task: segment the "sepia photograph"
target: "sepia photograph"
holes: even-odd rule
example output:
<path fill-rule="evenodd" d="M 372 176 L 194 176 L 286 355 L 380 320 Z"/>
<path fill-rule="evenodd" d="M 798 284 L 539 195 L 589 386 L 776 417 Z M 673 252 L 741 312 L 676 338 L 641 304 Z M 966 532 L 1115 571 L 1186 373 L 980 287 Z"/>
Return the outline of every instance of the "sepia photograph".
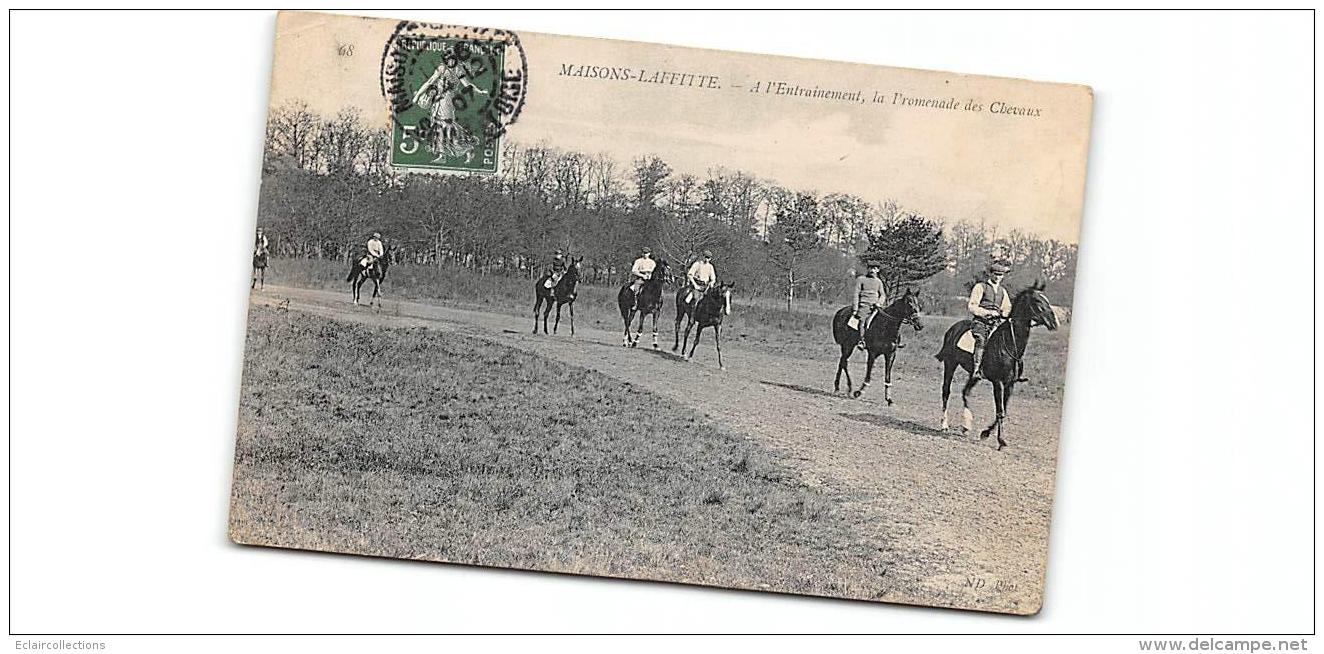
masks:
<path fill-rule="evenodd" d="M 283 12 L 278 21 L 256 233 L 230 525 L 232 539 L 248 544 L 1023 614 L 1035 614 L 1042 604 L 1092 98 L 1088 87 L 322 14 Z"/>

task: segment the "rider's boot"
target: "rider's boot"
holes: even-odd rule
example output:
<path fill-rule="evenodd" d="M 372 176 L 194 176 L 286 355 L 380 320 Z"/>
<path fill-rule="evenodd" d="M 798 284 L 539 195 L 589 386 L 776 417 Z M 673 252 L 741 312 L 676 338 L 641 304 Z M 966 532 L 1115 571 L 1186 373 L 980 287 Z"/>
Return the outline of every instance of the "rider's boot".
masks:
<path fill-rule="evenodd" d="M 866 341 L 865 337 L 867 324 L 866 320 L 861 319 L 859 327 L 859 339 L 857 343 L 857 349 L 862 351 L 866 350 Z"/>
<path fill-rule="evenodd" d="M 973 365 L 972 378 L 978 380 L 983 378 L 982 365 L 982 358 L 984 350 L 984 343 L 977 339 L 973 349 Z"/>

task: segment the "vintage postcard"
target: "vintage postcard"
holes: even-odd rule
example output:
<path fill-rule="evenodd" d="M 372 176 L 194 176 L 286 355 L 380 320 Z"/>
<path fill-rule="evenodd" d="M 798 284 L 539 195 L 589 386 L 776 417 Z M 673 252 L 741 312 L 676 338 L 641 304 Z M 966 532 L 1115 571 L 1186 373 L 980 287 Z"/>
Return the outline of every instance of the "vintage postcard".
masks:
<path fill-rule="evenodd" d="M 1083 86 L 322 13 L 282 12 L 277 19 L 229 525 L 237 543 L 1022 614 L 1042 606 L 1093 93 Z"/>

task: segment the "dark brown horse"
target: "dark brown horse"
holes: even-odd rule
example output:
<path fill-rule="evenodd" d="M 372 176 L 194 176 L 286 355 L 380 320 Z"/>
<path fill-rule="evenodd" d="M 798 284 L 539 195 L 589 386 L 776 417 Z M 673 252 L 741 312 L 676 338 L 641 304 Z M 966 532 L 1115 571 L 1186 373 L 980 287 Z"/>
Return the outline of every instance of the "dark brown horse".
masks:
<path fill-rule="evenodd" d="M 684 342 L 679 344 L 682 353 L 688 345 L 689 351 L 685 356 L 686 360 L 692 360 L 703 330 L 707 327 L 712 327 L 720 370 L 725 370 L 721 355 L 720 344 L 720 332 L 723 318 L 731 313 L 731 293 L 735 283 L 722 283 L 713 289 L 709 289 L 697 303 L 684 303 L 684 295 L 688 288 L 683 288 L 677 295 L 677 333 L 682 316 L 689 317 L 685 330 Z M 697 324 L 698 326 L 693 345 L 689 345 L 690 330 Z M 673 353 L 677 348 L 673 344 Z"/>
<path fill-rule="evenodd" d="M 1058 319 L 1043 291 L 1044 285 L 1040 282 L 1018 293 L 1013 301 L 1009 318 L 991 332 L 987 340 L 983 357 L 982 373 L 992 384 L 996 415 L 994 421 L 980 433 L 980 438 L 985 439 L 996 427 L 998 450 L 1005 448 L 1002 427 L 1010 397 L 1023 369 L 1023 359 L 1033 325 L 1044 325 L 1050 330 L 1058 329 Z M 948 329 L 944 337 L 942 348 L 935 357 L 944 364 L 941 429 L 946 430 L 948 426 L 947 410 L 951 384 L 955 370 L 959 365 L 969 373 L 973 373 L 973 355 L 957 346 L 959 340 L 970 327 L 972 321 L 968 319 L 957 322 Z M 967 433 L 972 427 L 973 418 L 969 406 L 969 395 L 979 380 L 970 375 L 962 391 L 963 410 L 962 431 Z"/>
<path fill-rule="evenodd" d="M 268 265 L 268 253 L 255 251 L 252 260 L 253 274 L 250 289 L 256 288 L 260 288 L 264 289 L 265 279 L 265 270 Z"/>
<path fill-rule="evenodd" d="M 577 296 L 577 284 L 580 277 L 582 256 L 571 259 L 567 269 L 553 287 L 548 288 L 546 283 L 551 277 L 550 273 L 542 275 L 535 284 L 535 305 L 533 309 L 534 321 L 533 334 L 538 332 L 540 309 L 543 334 L 548 334 L 547 323 L 548 316 L 555 305 L 556 315 L 552 331 L 553 335 L 557 331 L 563 305 L 569 305 L 570 335 L 574 336 L 574 302 Z"/>
<path fill-rule="evenodd" d="M 860 387 L 853 392 L 853 397 L 859 397 L 871 381 L 872 371 L 876 360 L 881 354 L 884 358 L 884 398 L 888 405 L 894 404 L 890 392 L 892 370 L 896 354 L 900 326 L 904 323 L 911 325 L 916 332 L 924 328 L 919 319 L 919 297 L 917 291 L 909 290 L 898 299 L 876 314 L 865 329 L 865 347 L 867 354 L 866 377 Z M 841 376 L 845 374 L 848 394 L 852 393 L 848 362 L 859 341 L 859 330 L 849 325 L 849 321 L 853 315 L 853 307 L 847 306 L 835 313 L 833 320 L 833 338 L 842 349 L 834 383 L 834 391 L 840 391 Z"/>
<path fill-rule="evenodd" d="M 387 271 L 391 263 L 391 249 L 387 246 L 383 251 L 383 255 L 367 267 L 361 265 L 362 257 L 354 257 L 346 281 L 350 283 L 354 304 L 359 304 L 361 288 L 366 281 L 371 280 L 374 284 L 373 294 L 370 300 L 370 305 L 375 301 L 380 308 L 380 287 L 386 278 Z"/>
<path fill-rule="evenodd" d="M 658 260 L 651 277 L 643 283 L 636 302 L 636 298 L 630 288 L 632 284 L 626 284 L 618 294 L 618 305 L 624 324 L 624 337 L 623 346 L 636 347 L 643 328 L 644 316 L 652 315 L 653 349 L 658 349 L 657 332 L 657 317 L 664 305 L 664 297 L 663 288 L 664 282 L 670 281 L 671 275 L 668 263 L 664 260 Z M 639 320 L 638 331 L 631 336 L 630 324 L 637 313 Z"/>

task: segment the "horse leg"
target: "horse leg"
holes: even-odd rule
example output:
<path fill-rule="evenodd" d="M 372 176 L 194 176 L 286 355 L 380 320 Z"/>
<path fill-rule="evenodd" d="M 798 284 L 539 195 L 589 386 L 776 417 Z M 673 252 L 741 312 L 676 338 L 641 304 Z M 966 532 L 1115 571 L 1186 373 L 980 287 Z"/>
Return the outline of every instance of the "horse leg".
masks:
<path fill-rule="evenodd" d="M 691 318 L 686 321 L 686 326 L 683 340 L 681 345 L 680 354 L 685 355 L 689 346 L 689 337 L 694 325 L 694 320 Z"/>
<path fill-rule="evenodd" d="M 559 328 L 559 323 L 561 315 L 561 305 L 557 303 L 556 308 L 556 313 L 554 321 L 552 333 L 556 334 Z"/>
<path fill-rule="evenodd" d="M 868 350 L 867 353 L 866 375 L 865 379 L 859 388 L 854 392 L 853 396 L 857 398 L 859 397 L 871 382 L 872 372 L 878 353 L 872 350 Z"/>
<path fill-rule="evenodd" d="M 646 314 L 639 310 L 638 315 L 638 320 L 637 327 L 634 332 L 631 341 L 631 347 L 637 347 L 638 340 L 642 335 L 642 331 L 646 315 Z"/>
<path fill-rule="evenodd" d="M 535 306 L 533 309 L 533 328 L 532 333 L 536 335 L 538 332 L 539 312 L 543 303 L 543 299 L 540 295 L 536 297 Z"/>
<path fill-rule="evenodd" d="M 720 345 L 720 324 L 714 325 L 713 330 L 716 350 L 720 370 L 725 370 L 722 360 Z"/>
<path fill-rule="evenodd" d="M 700 323 L 696 332 L 695 333 L 695 338 L 693 343 L 690 347 L 690 352 L 685 358 L 688 360 L 692 360 L 695 351 L 700 340 L 704 325 Z"/>
<path fill-rule="evenodd" d="M 259 274 L 259 290 L 264 290 L 265 284 L 265 268 L 261 268 Z"/>
<path fill-rule="evenodd" d="M 968 433 L 972 428 L 973 418 L 972 413 L 969 407 L 969 396 L 971 391 L 979 380 L 972 375 L 968 379 L 962 390 L 963 411 L 962 416 L 962 433 Z"/>
<path fill-rule="evenodd" d="M 980 440 L 987 438 L 994 429 L 999 427 L 1003 411 L 1004 383 L 999 381 L 991 381 L 995 408 L 995 416 L 993 420 L 980 434 Z"/>
<path fill-rule="evenodd" d="M 353 281 L 351 285 L 352 287 L 353 303 L 358 306 L 361 292 L 361 286 L 363 282 L 363 278 L 358 278 Z"/>
<path fill-rule="evenodd" d="M 252 280 L 250 286 L 250 290 L 252 290 L 256 287 L 257 281 L 257 275 L 258 271 L 254 267 L 253 272 Z"/>
<path fill-rule="evenodd" d="M 1002 402 L 998 412 L 997 431 L 998 449 L 1000 450 L 1007 445 L 1002 435 L 1003 425 L 1003 421 L 1005 420 L 1015 381 L 1011 381 L 1006 383 L 1003 390 Z"/>
<path fill-rule="evenodd" d="M 373 294 L 371 299 L 371 303 L 374 303 L 376 307 L 380 308 L 381 306 L 380 282 L 377 278 L 373 278 L 374 286 Z"/>
<path fill-rule="evenodd" d="M 944 374 L 942 388 L 942 416 L 940 429 L 945 431 L 949 428 L 948 417 L 948 407 L 951 385 L 957 365 L 952 361 L 944 361 Z"/>
<path fill-rule="evenodd" d="M 573 310 L 574 302 L 572 301 L 568 304 L 570 323 L 570 333 L 572 337 L 575 335 L 574 320 L 574 308 Z"/>
<path fill-rule="evenodd" d="M 549 315 L 552 309 L 554 301 L 549 299 L 545 305 L 544 305 L 542 317 L 542 331 L 544 335 L 549 334 L 547 324 Z"/>
<path fill-rule="evenodd" d="M 852 384 L 848 368 L 848 361 L 854 349 L 853 344 L 846 343 L 841 345 L 841 354 L 834 384 L 834 392 L 840 390 L 840 381 L 844 372 L 847 385 L 847 394 L 851 393 Z"/>
<path fill-rule="evenodd" d="M 895 357 L 895 350 L 884 353 L 885 374 L 884 385 L 884 396 L 886 404 L 890 406 L 894 403 L 890 391 L 892 383 L 891 374 Z"/>
<path fill-rule="evenodd" d="M 678 306 L 675 324 L 675 339 L 673 345 L 673 353 L 677 351 L 680 346 L 680 328 L 682 320 L 684 317 L 683 313 Z"/>
<path fill-rule="evenodd" d="M 657 320 L 658 312 L 656 311 L 651 314 L 652 323 L 652 347 L 655 351 L 659 349 L 657 325 Z"/>
<path fill-rule="evenodd" d="M 629 311 L 623 315 L 624 321 L 624 334 L 622 346 L 627 348 L 630 344 L 630 323 L 633 318 L 633 311 Z"/>

